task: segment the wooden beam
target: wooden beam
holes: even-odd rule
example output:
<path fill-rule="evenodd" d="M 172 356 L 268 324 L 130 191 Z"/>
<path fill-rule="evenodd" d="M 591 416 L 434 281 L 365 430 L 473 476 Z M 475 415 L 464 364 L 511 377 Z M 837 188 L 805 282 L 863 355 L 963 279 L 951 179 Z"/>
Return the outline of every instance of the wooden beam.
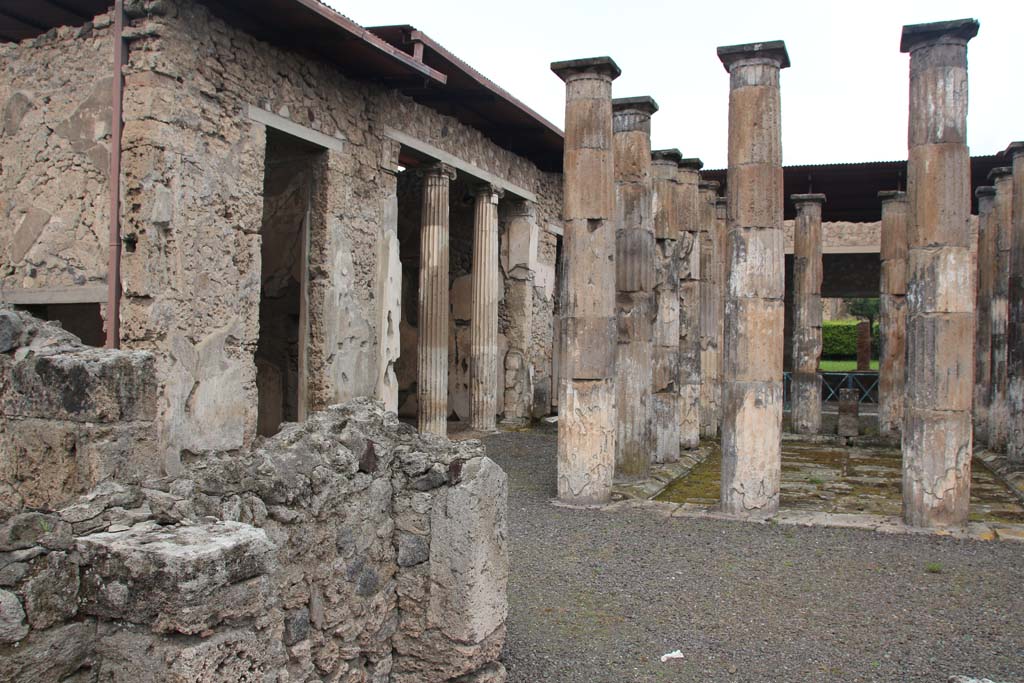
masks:
<path fill-rule="evenodd" d="M 98 303 L 107 303 L 107 288 L 105 284 L 95 285 L 65 286 L 34 288 L 0 288 L 0 302 L 19 305 Z"/>

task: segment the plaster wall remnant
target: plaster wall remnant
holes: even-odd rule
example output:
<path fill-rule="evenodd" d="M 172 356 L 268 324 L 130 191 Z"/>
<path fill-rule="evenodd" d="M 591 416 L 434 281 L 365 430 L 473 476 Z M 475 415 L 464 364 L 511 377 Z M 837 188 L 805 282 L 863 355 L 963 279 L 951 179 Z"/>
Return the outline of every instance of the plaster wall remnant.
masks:
<path fill-rule="evenodd" d="M 655 231 L 652 208 L 651 148 L 650 143 L 651 117 L 659 108 L 651 97 L 613 99 L 613 153 L 615 174 L 616 298 L 617 329 L 616 368 L 617 410 L 616 475 L 645 477 L 649 472 L 654 450 L 657 426 L 653 421 L 652 387 L 655 261 Z"/>
<path fill-rule="evenodd" d="M 442 436 L 447 434 L 448 400 L 449 296 L 449 186 L 455 175 L 454 169 L 442 164 L 435 164 L 423 170 L 423 199 L 420 259 L 418 362 L 418 385 L 419 429 L 424 432 Z"/>
<path fill-rule="evenodd" d="M 902 433 L 905 394 L 906 348 L 907 196 L 901 191 L 884 191 L 879 193 L 882 205 L 880 306 L 879 317 L 880 338 L 879 389 L 879 405 L 878 410 L 879 430 L 880 434 L 898 434 Z"/>
<path fill-rule="evenodd" d="M 622 72 L 608 56 L 552 63 L 551 68 L 566 84 L 566 103 L 564 160 L 564 210 L 563 275 L 561 311 L 564 320 L 563 365 L 560 381 L 558 448 L 558 499 L 567 504 L 597 504 L 609 501 L 614 474 L 617 423 L 615 398 L 616 354 L 616 240 L 614 222 L 615 199 L 611 83 Z"/>
<path fill-rule="evenodd" d="M 988 446 L 991 451 L 1004 452 L 1007 446 L 1009 426 L 1008 383 L 1008 298 L 1011 249 L 1012 210 L 1014 193 L 1010 167 L 997 167 L 990 172 L 989 178 L 996 190 L 991 219 L 991 228 L 994 232 L 995 253 L 993 269 L 992 295 L 989 308 L 991 345 L 991 380 L 988 429 Z"/>
<path fill-rule="evenodd" d="M 678 234 L 679 320 L 678 350 L 679 354 L 679 444 L 681 449 L 694 449 L 698 447 L 701 434 L 702 368 L 702 302 L 701 295 L 703 290 L 702 249 L 704 210 L 702 197 L 699 190 L 699 172 L 703 164 L 698 158 L 680 159 L 676 175 L 676 210 L 679 226 Z"/>
<path fill-rule="evenodd" d="M 822 348 L 822 316 L 821 293 L 822 271 L 822 236 L 821 213 L 826 197 L 822 194 L 804 194 L 791 196 L 796 206 L 794 265 L 794 338 L 793 342 L 791 418 L 793 431 L 800 434 L 817 434 L 821 428 L 821 381 L 818 371 Z"/>
<path fill-rule="evenodd" d="M 995 188 L 991 186 L 981 186 L 975 192 L 978 203 L 978 238 L 976 266 L 976 277 L 977 287 L 975 301 L 976 316 L 975 329 L 975 379 L 972 409 L 975 443 L 988 444 L 988 418 L 992 376 L 991 371 L 991 302 L 993 291 L 996 246 L 995 241 L 995 227 L 993 217 L 995 194 Z"/>
<path fill-rule="evenodd" d="M 790 66 L 784 42 L 775 41 L 717 48 L 719 56 L 730 75 L 728 176 L 727 187 L 728 208 L 726 306 L 724 326 L 721 505 L 723 512 L 743 516 L 770 516 L 778 510 L 781 472 L 781 446 L 784 312 L 783 191 L 779 78 L 781 69 Z"/>
<path fill-rule="evenodd" d="M 470 361 L 471 427 L 480 431 L 494 431 L 496 424 L 497 401 L 498 327 L 498 306 L 500 295 L 500 280 L 498 230 L 498 202 L 502 193 L 492 185 L 486 184 L 478 187 L 475 197 L 472 278 L 472 308 Z"/>
<path fill-rule="evenodd" d="M 1010 462 L 1019 465 L 1024 463 L 1024 142 L 1012 142 L 1007 149 L 1004 156 L 1012 160 L 1012 211 L 1010 236 L 1011 252 L 1009 267 L 1007 340 L 1007 400 L 1008 404 L 1007 457 Z"/>
<path fill-rule="evenodd" d="M 974 376 L 973 344 L 963 342 L 974 338 L 975 283 L 970 251 L 970 160 L 966 142 L 967 98 L 967 42 L 978 33 L 977 20 L 956 21 L 904 26 L 900 49 L 910 55 L 909 155 L 908 165 L 907 396 L 903 438 L 903 518 L 907 524 L 920 527 L 964 526 L 967 522 L 972 450 L 971 408 Z"/>
<path fill-rule="evenodd" d="M 679 191 L 677 177 L 681 155 L 677 149 L 652 151 L 651 157 L 652 195 L 651 208 L 655 238 L 654 261 L 654 303 L 651 414 L 654 427 L 652 461 L 656 463 L 677 462 L 680 456 L 680 434 L 683 427 L 681 401 L 680 362 L 680 295 L 679 288 L 681 271 Z"/>
<path fill-rule="evenodd" d="M 721 260 L 720 253 L 723 248 L 722 235 L 718 229 L 716 217 L 716 199 L 719 185 L 718 181 L 700 181 L 698 187 L 698 197 L 701 228 L 700 241 L 700 349 L 700 412 L 701 437 L 717 438 L 721 424 L 721 357 L 723 324 L 719 302 L 723 286 L 719 264 Z"/>

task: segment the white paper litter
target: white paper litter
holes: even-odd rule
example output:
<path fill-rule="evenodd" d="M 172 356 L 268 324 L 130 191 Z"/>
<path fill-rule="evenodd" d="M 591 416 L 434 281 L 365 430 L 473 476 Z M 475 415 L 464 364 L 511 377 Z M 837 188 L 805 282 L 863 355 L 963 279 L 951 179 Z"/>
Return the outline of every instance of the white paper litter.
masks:
<path fill-rule="evenodd" d="M 660 659 L 661 662 L 666 662 L 672 659 L 683 659 L 684 657 L 683 653 L 678 649 L 669 653 L 662 655 Z"/>

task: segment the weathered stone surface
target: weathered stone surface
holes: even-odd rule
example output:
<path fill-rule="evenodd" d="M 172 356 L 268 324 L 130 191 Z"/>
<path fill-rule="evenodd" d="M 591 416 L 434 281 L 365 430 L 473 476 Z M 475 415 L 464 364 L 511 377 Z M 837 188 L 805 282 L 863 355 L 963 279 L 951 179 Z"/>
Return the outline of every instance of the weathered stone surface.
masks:
<path fill-rule="evenodd" d="M 977 31 L 977 22 L 971 22 L 974 31 L 961 35 L 944 24 L 905 26 L 901 51 L 910 51 L 910 91 L 908 179 L 907 385 L 908 395 L 903 437 L 903 518 L 908 525 L 928 527 L 961 526 L 967 524 L 972 446 L 971 412 L 974 378 L 973 344 L 963 342 L 975 337 L 974 279 L 968 251 L 970 244 L 970 160 L 966 142 L 967 86 L 967 42 Z"/>
<path fill-rule="evenodd" d="M 6 644 L 17 642 L 26 636 L 30 630 L 26 620 L 26 615 L 21 603 L 16 595 L 6 590 L 0 590 L 0 643 Z"/>
<path fill-rule="evenodd" d="M 844 388 L 839 389 L 839 415 L 837 423 L 837 435 L 847 437 L 856 437 L 859 433 L 859 415 L 860 393 L 859 389 Z"/>
<path fill-rule="evenodd" d="M 1015 193 L 1009 169 L 1002 167 L 993 170 L 990 175 L 996 189 L 995 203 L 993 209 L 993 225 L 995 233 L 995 262 L 993 270 L 992 298 L 989 309 L 991 324 L 991 387 L 989 405 L 989 448 L 996 451 L 1005 451 L 1008 439 L 1009 423 L 1009 407 L 1007 398 L 1008 378 L 1008 360 L 1009 278 L 1011 255 L 1012 206 Z"/>
<path fill-rule="evenodd" d="M 613 219 L 615 208 L 611 83 L 621 72 L 610 58 L 551 64 L 553 69 L 566 84 L 566 102 L 564 164 L 564 207 L 565 231 L 560 305 L 565 335 L 560 347 L 567 352 L 560 372 L 558 450 L 558 496 L 562 502 L 587 504 L 606 502 L 610 498 L 616 450 L 615 358 L 616 232 Z M 644 162 L 650 164 L 649 147 Z"/>
<path fill-rule="evenodd" d="M 96 625 L 88 622 L 73 622 L 41 631 L 33 631 L 15 646 L 0 644 L 0 681 L 66 681 L 76 672 L 91 667 L 95 644 Z"/>
<path fill-rule="evenodd" d="M 859 321 L 857 327 L 857 371 L 870 371 L 870 363 L 872 355 L 871 346 L 871 329 L 868 321 Z"/>
<path fill-rule="evenodd" d="M 976 189 L 978 205 L 978 242 L 976 262 L 976 280 L 977 286 L 975 300 L 976 317 L 975 330 L 975 378 L 972 414 L 974 422 L 974 443 L 988 444 L 989 406 L 992 379 L 991 372 L 991 313 L 990 308 L 993 291 L 995 260 L 995 233 L 993 217 L 995 190 L 993 186 L 983 186 Z"/>
<path fill-rule="evenodd" d="M 1007 458 L 1016 465 L 1024 464 L 1024 301 L 1024 250 L 1020 246 L 1024 241 L 1024 142 L 1019 141 L 1010 144 L 1004 154 L 1012 160 L 1013 203 L 1010 242 L 1012 246 L 1009 268 L 1007 337 L 1008 356 L 1007 361 L 1007 401 L 1008 405 Z"/>
<path fill-rule="evenodd" d="M 880 309 L 879 322 L 880 333 L 879 366 L 879 433 L 884 434 L 901 433 L 904 410 L 904 396 L 906 365 L 906 299 L 907 251 L 906 231 L 908 206 L 905 193 L 892 191 L 878 194 L 882 200 Z"/>
<path fill-rule="evenodd" d="M 794 433 L 816 434 L 821 428 L 821 381 L 818 370 L 822 348 L 821 326 L 822 238 L 821 213 L 825 195 L 792 195 L 798 211 L 794 232 L 795 248 L 794 254 L 793 293 L 792 385 L 791 420 Z"/>
<path fill-rule="evenodd" d="M 491 431 L 495 429 L 497 406 L 498 348 L 499 259 L 498 238 L 498 203 L 501 193 L 494 187 L 488 185 L 478 189 L 475 200 L 472 278 L 472 306 L 470 368 L 471 425 L 477 431 Z"/>
<path fill-rule="evenodd" d="M 19 346 L 22 330 L 22 324 L 20 318 L 12 311 L 0 310 L 0 353 L 5 353 Z"/>
<path fill-rule="evenodd" d="M 79 571 L 78 564 L 70 559 L 65 552 L 50 552 L 45 556 L 32 562 L 31 576 L 22 587 L 25 597 L 25 610 L 30 626 L 36 630 L 42 630 L 72 618 L 78 612 L 79 580 Z"/>
<path fill-rule="evenodd" d="M 721 505 L 723 512 L 743 516 L 768 516 L 778 510 L 781 463 L 781 444 L 784 305 L 783 199 L 779 70 L 790 65 L 783 42 L 721 47 L 717 51 L 730 75 L 727 205 L 728 211 L 725 244 L 726 273 L 724 330 L 725 348 L 722 358 L 722 458 Z"/>

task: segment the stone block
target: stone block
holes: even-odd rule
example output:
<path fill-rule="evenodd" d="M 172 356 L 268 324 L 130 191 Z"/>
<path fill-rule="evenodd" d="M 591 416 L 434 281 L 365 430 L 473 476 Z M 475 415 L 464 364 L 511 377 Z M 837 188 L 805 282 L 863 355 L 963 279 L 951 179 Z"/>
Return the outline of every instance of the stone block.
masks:
<path fill-rule="evenodd" d="M 453 641 L 468 643 L 480 643 L 503 626 L 508 612 L 507 587 L 509 568 L 506 513 L 507 479 L 503 470 L 484 456 L 464 463 L 460 481 L 436 496 L 431 510 L 430 571 L 431 586 L 427 620 L 429 625 L 438 629 Z"/>
<path fill-rule="evenodd" d="M 908 408 L 970 411 L 973 399 L 974 360 L 973 345 L 974 324 L 973 315 L 968 313 L 931 316 L 907 316 L 907 334 L 908 356 L 906 385 L 907 404 Z"/>
<path fill-rule="evenodd" d="M 604 380 L 575 381 L 571 379 L 564 382 L 559 404 L 559 430 L 567 436 L 558 440 L 558 498 L 563 501 L 581 504 L 603 504 L 609 500 L 613 480 L 616 436 L 615 382 Z"/>
<path fill-rule="evenodd" d="M 620 292 L 617 297 L 616 304 L 618 342 L 637 341 L 651 343 L 654 331 L 653 307 L 654 303 L 651 292 Z M 585 343 L 592 343 L 589 339 Z"/>
<path fill-rule="evenodd" d="M 934 45 L 914 53 L 911 59 L 910 80 L 910 111 L 917 114 L 909 117 L 909 131 L 908 140 L 910 147 L 939 143 L 965 144 L 968 101 L 967 49 L 965 45 Z"/>
<path fill-rule="evenodd" d="M 644 230 L 627 227 L 618 231 L 616 242 L 616 287 L 619 292 L 627 292 L 650 291 L 654 286 L 654 258 L 655 242 L 653 234 Z M 640 220 L 626 217 L 620 225 L 631 226 L 640 224 L 629 221 Z"/>
<path fill-rule="evenodd" d="M 679 354 L 678 347 L 670 347 L 654 346 L 652 352 L 652 387 L 654 392 L 665 391 L 676 386 L 679 380 Z"/>
<path fill-rule="evenodd" d="M 840 436 L 851 437 L 859 435 L 859 418 L 860 390 L 852 388 L 843 388 L 839 390 L 839 401 L 837 429 L 837 434 Z"/>
<path fill-rule="evenodd" d="M 785 285 L 783 249 L 784 236 L 782 230 L 774 229 L 736 227 L 728 231 L 726 236 L 725 255 L 728 277 L 725 286 L 726 296 L 739 297 L 755 297 L 771 299 L 783 299 Z"/>
<path fill-rule="evenodd" d="M 218 522 L 193 526 L 161 527 L 151 524 L 140 524 L 125 532 L 92 534 L 78 539 L 77 548 L 82 557 L 83 570 L 81 580 L 82 612 L 107 619 L 150 625 L 155 632 L 201 633 L 228 618 L 255 617 L 262 613 L 267 598 L 265 576 L 269 570 L 274 547 L 263 530 L 235 522 Z"/>
<path fill-rule="evenodd" d="M 908 219 L 907 240 L 909 249 L 925 247 L 969 247 L 971 240 L 970 222 L 971 202 L 970 160 L 968 148 L 961 144 L 912 146 L 909 151 L 908 168 Z"/>
<path fill-rule="evenodd" d="M 592 221 L 567 221 L 563 254 L 568 254 L 570 259 L 563 269 L 566 296 L 562 313 L 567 316 L 594 317 L 613 314 L 616 289 L 616 269 L 615 265 L 616 237 L 610 221 L 596 220 Z"/>
<path fill-rule="evenodd" d="M 782 343 L 784 319 L 784 303 L 780 300 L 771 301 L 760 299 L 736 299 L 726 301 L 725 318 L 725 337 L 723 367 L 726 373 L 725 378 L 745 382 L 782 382 L 783 355 Z"/>
<path fill-rule="evenodd" d="M 778 188 L 781 201 L 781 172 L 782 154 L 780 116 L 780 92 L 778 86 L 778 69 L 774 69 L 774 78 L 770 75 L 771 68 L 763 67 L 767 79 L 757 78 L 753 80 L 766 83 L 751 85 L 736 83 L 736 77 L 750 82 L 750 75 L 756 73 L 748 68 L 733 76 L 729 98 L 729 121 L 728 128 L 730 136 L 728 166 L 730 170 L 728 185 L 731 190 L 733 183 L 732 170 L 742 166 L 763 164 L 770 167 L 778 167 L 780 182 Z M 744 225 L 760 225 L 757 223 L 740 223 Z M 730 192 L 730 211 L 732 206 L 732 193 Z"/>
<path fill-rule="evenodd" d="M 18 642 L 17 647 L 0 644 L 0 680 L 15 682 L 37 682 L 64 681 L 80 670 L 87 669 L 92 665 L 96 632 L 96 625 L 87 621 L 74 622 L 40 631 L 34 631 Z"/>
<path fill-rule="evenodd" d="M 615 203 L 614 196 L 614 174 L 610 149 L 573 149 L 566 142 L 564 167 L 565 191 L 564 221 L 568 222 L 596 220 L 605 221 L 612 221 Z"/>
<path fill-rule="evenodd" d="M 73 618 L 78 611 L 79 567 L 65 552 L 52 552 L 32 562 L 32 576 L 24 583 L 25 609 L 29 623 L 34 630 L 42 630 Z"/>
<path fill-rule="evenodd" d="M 911 311 L 917 313 L 972 313 L 975 309 L 975 270 L 971 250 L 965 247 L 935 247 L 927 249 L 911 249 L 908 256 L 906 297 Z"/>
<path fill-rule="evenodd" d="M 967 520 L 970 485 L 970 472 L 972 452 L 972 426 L 969 412 L 953 412 L 916 409 L 908 406 L 903 433 L 903 507 L 905 522 L 915 526 L 940 526 L 963 525 Z"/>
<path fill-rule="evenodd" d="M 617 342 L 618 335 L 616 318 L 590 318 L 570 317 L 565 320 L 568 340 L 566 357 L 564 361 L 565 377 L 575 379 L 598 379 L 610 377 L 614 374 Z"/>
<path fill-rule="evenodd" d="M 11 311 L 0 310 L 0 353 L 6 353 L 20 345 L 21 338 L 23 327 L 21 320 L 18 315 Z"/>
<path fill-rule="evenodd" d="M 678 462 L 680 455 L 680 416 L 679 395 L 673 391 L 672 392 L 654 393 L 651 398 L 652 404 L 651 414 L 652 418 L 654 450 L 651 462 L 658 463 Z"/>
<path fill-rule="evenodd" d="M 26 615 L 21 603 L 15 594 L 5 590 L 0 590 L 0 644 L 7 644 L 14 643 L 24 638 L 29 633 L 29 626 L 26 622 Z"/>
<path fill-rule="evenodd" d="M 780 377 L 778 382 L 751 382 L 729 381 L 723 383 L 722 392 L 722 457 L 721 504 L 723 512 L 744 516 L 767 516 L 775 513 L 778 509 L 781 474 L 781 453 L 782 383 Z"/>
<path fill-rule="evenodd" d="M 783 223 L 783 173 L 781 168 L 762 164 L 756 164 L 729 168 L 726 192 L 729 229 L 734 227 L 755 228 L 780 228 Z"/>
<path fill-rule="evenodd" d="M 0 411 L 9 416 L 89 422 L 151 420 L 155 419 L 157 385 L 152 354 L 144 352 L 115 351 L 96 349 L 78 351 L 53 355 L 31 355 L 14 363 L 11 369 L 9 386 L 0 398 Z"/>

